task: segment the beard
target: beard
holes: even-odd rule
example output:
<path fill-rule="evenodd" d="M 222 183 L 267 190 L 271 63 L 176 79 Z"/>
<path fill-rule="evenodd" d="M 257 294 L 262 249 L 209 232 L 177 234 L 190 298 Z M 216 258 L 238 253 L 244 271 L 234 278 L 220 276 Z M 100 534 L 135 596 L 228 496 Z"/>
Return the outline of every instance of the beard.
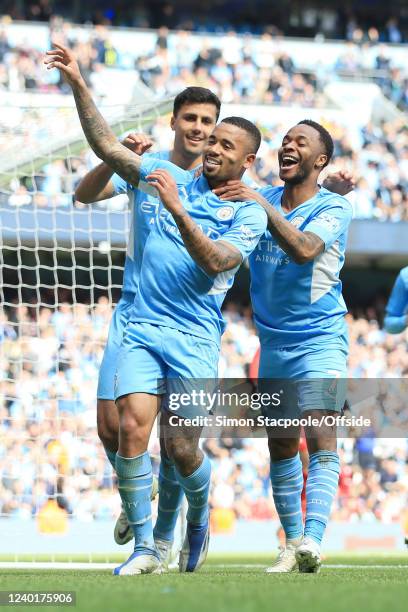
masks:
<path fill-rule="evenodd" d="M 280 176 L 281 180 L 286 184 L 293 185 L 293 186 L 298 185 L 305 181 L 309 176 L 311 173 L 310 169 L 304 166 L 301 166 L 295 175 L 289 178 L 283 178 Z"/>

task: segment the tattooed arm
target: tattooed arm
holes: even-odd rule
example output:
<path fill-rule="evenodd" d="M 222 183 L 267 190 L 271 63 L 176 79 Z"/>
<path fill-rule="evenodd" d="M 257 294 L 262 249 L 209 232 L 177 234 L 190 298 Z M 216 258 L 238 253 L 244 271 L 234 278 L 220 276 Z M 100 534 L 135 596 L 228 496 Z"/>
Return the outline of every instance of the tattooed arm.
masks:
<path fill-rule="evenodd" d="M 242 255 L 237 248 L 225 241 L 220 240 L 214 241 L 205 235 L 185 209 L 180 201 L 175 181 L 166 170 L 156 170 L 147 176 L 147 180 L 156 188 L 165 207 L 172 215 L 177 225 L 186 248 L 192 258 L 208 275 L 213 276 L 224 271 L 235 268 L 242 263 Z"/>
<path fill-rule="evenodd" d="M 316 258 L 319 254 L 323 252 L 325 246 L 323 240 L 315 234 L 307 231 L 303 232 L 297 229 L 294 225 L 289 222 L 257 191 L 249 187 L 240 181 L 229 181 L 225 186 L 217 188 L 213 190 L 221 199 L 229 200 L 254 201 L 258 202 L 264 209 L 267 215 L 268 225 L 268 229 L 275 238 L 280 246 L 291 258 L 296 263 L 303 264 Z"/>
<path fill-rule="evenodd" d="M 94 203 L 100 200 L 109 199 L 118 193 L 112 180 L 113 170 L 104 162 L 92 169 L 84 176 L 76 187 L 75 192 L 75 199 L 83 203 Z M 130 133 L 121 143 L 136 154 L 141 156 L 150 149 L 153 143 L 150 138 L 142 134 Z"/>
<path fill-rule="evenodd" d="M 194 221 L 188 213 L 185 211 L 178 213 L 173 213 L 173 217 L 180 231 L 182 238 L 187 250 L 191 256 L 201 268 L 205 270 L 210 276 L 214 276 L 220 273 L 234 268 L 238 266 L 242 263 L 242 257 L 240 252 L 233 246 L 223 240 L 214 241 L 207 237 Z"/>
<path fill-rule="evenodd" d="M 101 159 L 114 171 L 130 184 L 138 186 L 140 169 L 142 159 L 119 142 L 107 123 L 98 110 L 81 75 L 78 64 L 72 52 L 68 48 L 54 42 L 56 48 L 47 52 L 47 58 L 44 63 L 47 64 L 47 69 L 58 68 L 72 89 L 82 128 L 89 144 L 97 156 Z"/>
<path fill-rule="evenodd" d="M 325 246 L 323 240 L 314 233 L 306 231 L 301 231 L 288 221 L 258 193 L 258 202 L 264 209 L 267 215 L 268 221 L 268 228 L 271 233 L 276 239 L 279 245 L 291 258 L 296 264 L 304 264 L 314 259 L 323 252 Z"/>

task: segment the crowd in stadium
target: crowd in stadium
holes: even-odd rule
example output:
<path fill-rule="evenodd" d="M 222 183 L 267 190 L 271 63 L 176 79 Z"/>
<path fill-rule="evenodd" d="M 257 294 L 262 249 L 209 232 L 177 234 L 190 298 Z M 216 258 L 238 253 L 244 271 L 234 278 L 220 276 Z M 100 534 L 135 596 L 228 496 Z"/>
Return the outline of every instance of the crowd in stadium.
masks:
<path fill-rule="evenodd" d="M 61 303 L 58 309 L 17 307 L 3 312 L 0 321 L 0 341 L 2 346 L 0 368 L 3 401 L 0 408 L 0 436 L 4 442 L 0 448 L 0 515 L 29 518 L 41 508 L 49 497 L 57 498 L 63 507 L 81 520 L 113 518 L 120 512 L 119 495 L 112 491 L 112 473 L 96 434 L 96 381 L 103 345 L 111 314 L 111 307 L 106 297 L 101 297 L 92 309 L 83 304 Z M 362 437 L 344 439 L 340 444 L 342 467 L 339 492 L 332 516 L 339 520 L 398 521 L 408 499 L 407 441 L 395 439 L 384 440 Z M 235 517 L 246 519 L 276 518 L 270 489 L 268 449 L 265 439 L 209 439 L 203 443 L 213 463 L 212 507 L 227 511 Z M 351 344 L 349 373 L 351 377 L 399 377 L 408 375 L 408 333 L 391 337 L 379 327 L 378 321 L 361 316 L 348 315 Z M 225 310 L 228 326 L 222 340 L 220 376 L 244 378 L 258 346 L 250 309 L 243 309 L 230 302 Z M 158 442 L 153 438 L 150 451 L 158 456 Z"/>
<path fill-rule="evenodd" d="M 96 0 L 85 3 L 76 3 L 48 0 L 34 0 L 27 2 L 5 0 L 3 9 L 6 14 L 14 19 L 41 22 L 48 22 L 57 14 L 79 23 L 91 23 L 95 24 L 147 28 L 154 28 L 163 25 L 173 29 L 181 29 L 222 32 L 235 28 L 241 33 L 249 32 L 260 33 L 265 22 L 274 24 L 274 30 L 277 34 L 312 36 L 323 34 L 331 38 L 336 38 L 360 41 L 364 39 L 376 42 L 378 40 L 394 43 L 404 42 L 406 31 L 406 20 L 402 12 L 399 20 L 397 7 L 381 6 L 382 11 L 375 15 L 362 4 L 352 10 L 349 4 L 340 3 L 336 6 L 313 6 L 313 3 L 300 3 L 295 7 L 291 16 L 288 10 L 281 10 L 266 0 L 254 0 L 250 3 L 210 0 L 203 5 L 192 5 L 183 1 L 171 2 L 160 0 L 152 0 L 148 3 L 141 1 L 123 0 L 119 3 L 115 2 L 105 2 L 102 7 Z"/>
<path fill-rule="evenodd" d="M 287 53 L 282 51 L 271 34 L 267 32 L 260 38 L 229 33 L 222 48 L 214 49 L 204 37 L 199 53 L 191 42 L 192 33 L 181 30 L 170 37 L 166 28 L 158 29 L 155 51 L 147 56 L 125 56 L 113 48 L 108 27 L 100 26 L 82 32 L 80 38 L 72 25 L 54 17 L 50 25 L 51 31 L 58 31 L 76 50 L 84 76 L 96 95 L 103 94 L 104 87 L 100 88 L 99 68 L 103 66 L 136 69 L 140 77 L 156 94 L 158 98 L 173 94 L 188 85 L 205 86 L 218 93 L 224 102 L 274 102 L 284 106 L 321 107 L 324 103 L 323 85 L 337 73 L 370 74 L 373 81 L 378 83 L 386 96 L 402 109 L 408 109 L 408 80 L 403 68 L 393 64 L 385 46 L 360 45 L 355 31 L 346 52 L 340 53 L 333 67 L 313 72 L 303 71 Z M 357 179 L 355 194 L 355 217 L 396 221 L 408 219 L 408 138 L 403 118 L 376 124 L 367 124 L 356 137 L 352 138 L 347 126 L 331 122 L 327 126 L 334 138 L 336 166 L 349 168 Z M 69 206 L 75 183 L 89 170 L 90 161 L 85 154 L 68 162 L 52 161 L 43 168 L 37 177 L 12 181 L 8 202 L 14 206 L 35 204 L 40 207 Z M 5 27 L 0 33 L 0 89 L 18 91 L 69 92 L 57 71 L 46 72 L 42 67 L 42 51 L 25 46 L 12 47 Z M 48 112 L 39 110 L 23 117 L 15 115 L 10 129 L 0 130 L 0 141 L 6 148 L 14 138 L 19 147 L 33 146 L 33 142 L 47 142 L 51 135 Z M 287 126 L 277 123 L 273 130 L 263 128 L 264 141 L 254 178 L 261 183 L 277 183 L 276 149 Z M 170 139 L 166 120 L 153 128 L 159 148 L 166 148 Z M 71 115 L 60 110 L 55 118 L 62 132 L 69 127 Z M 17 133 L 21 123 L 25 126 L 24 134 Z"/>
<path fill-rule="evenodd" d="M 339 75 L 368 77 L 380 86 L 385 96 L 403 110 L 408 107 L 408 81 L 405 67 L 390 56 L 386 45 L 378 45 L 375 41 L 360 44 L 357 40 L 350 41 L 347 47 L 340 46 L 332 65 L 300 65 L 282 48 L 279 38 L 266 31 L 260 38 L 250 35 L 240 36 L 233 29 L 224 38 L 221 46 L 212 44 L 209 39 L 196 37 L 188 31 L 179 31 L 169 36 L 169 30 L 163 27 L 158 30 L 155 48 L 142 54 L 137 45 L 133 48 L 127 47 L 125 52 L 114 47 L 109 29 L 104 26 L 78 31 L 71 24 L 55 19 L 50 26 L 50 38 L 57 37 L 75 50 L 85 80 L 101 100 L 106 94 L 106 83 L 100 77 L 101 67 L 135 70 L 142 81 L 160 98 L 172 95 L 190 85 L 209 87 L 225 102 L 276 103 L 286 105 L 300 105 L 306 108 L 324 106 L 328 102 L 323 92 L 325 85 Z M 16 92 L 32 91 L 69 93 L 69 89 L 59 74 L 45 71 L 42 64 L 43 51 L 25 43 L 15 47 L 9 40 L 5 27 L 0 32 L 0 88 Z"/>

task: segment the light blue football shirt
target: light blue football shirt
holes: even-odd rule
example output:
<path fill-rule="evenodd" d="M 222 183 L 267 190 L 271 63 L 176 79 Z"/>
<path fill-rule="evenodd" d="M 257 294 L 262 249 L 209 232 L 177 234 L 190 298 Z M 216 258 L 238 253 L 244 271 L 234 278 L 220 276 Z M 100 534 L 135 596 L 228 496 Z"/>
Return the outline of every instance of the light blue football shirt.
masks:
<path fill-rule="evenodd" d="M 219 343 L 225 324 L 221 311 L 221 305 L 239 267 L 219 274 L 214 277 L 207 274 L 188 253 L 172 215 L 163 206 L 146 241 L 140 273 L 140 280 L 130 320 L 136 322 L 143 322 L 170 327 Z M 165 169 L 171 174 L 177 183 L 180 198 L 185 208 L 200 228 L 210 239 L 227 241 L 238 249 L 244 259 L 251 253 L 266 229 L 266 214 L 260 205 L 254 202 L 237 202 L 221 201 L 211 190 L 205 177 L 191 178 L 191 174 L 168 162 L 151 157 L 143 157 L 140 179 L 145 180 L 146 176 L 157 168 Z"/>
<path fill-rule="evenodd" d="M 129 199 L 130 215 L 130 225 L 123 277 L 123 283 L 122 292 L 136 293 L 138 286 L 144 247 L 155 219 L 162 205 L 155 189 L 141 178 L 138 188 L 128 183 L 116 173 L 110 178 L 116 195 L 127 193 Z M 170 151 L 164 151 L 155 153 L 144 153 L 144 158 L 154 157 L 152 158 L 169 161 Z M 202 164 L 198 164 L 195 168 L 187 172 L 191 180 Z M 252 180 L 243 178 L 244 182 L 254 188 L 258 187 Z"/>
<path fill-rule="evenodd" d="M 111 179 L 116 195 L 127 193 L 129 199 L 130 215 L 130 226 L 123 278 L 123 284 L 122 291 L 135 294 L 137 290 L 139 282 L 140 270 L 144 248 L 147 238 L 154 223 L 154 219 L 158 213 L 161 204 L 157 194 L 156 190 L 141 180 L 137 188 L 131 185 L 118 175 L 114 174 Z M 169 160 L 169 151 L 155 153 L 154 157 L 165 160 Z M 151 153 L 145 153 L 146 157 L 153 156 Z M 193 170 L 191 176 L 195 173 Z"/>
<path fill-rule="evenodd" d="M 407 326 L 408 302 L 408 267 L 404 267 L 399 273 L 394 285 L 386 307 L 386 316 L 384 320 L 384 326 L 387 332 L 396 334 L 397 333 L 401 333 Z"/>
<path fill-rule="evenodd" d="M 312 261 L 302 265 L 296 264 L 280 247 L 268 230 L 261 239 L 250 257 L 251 283 L 251 295 L 255 320 L 262 344 L 273 346 L 290 346 L 314 339 L 339 336 L 347 332 L 344 316 L 347 311 L 341 292 L 342 286 L 339 276 L 344 261 L 348 227 L 352 217 L 352 207 L 348 200 L 323 188 L 311 199 L 298 206 L 289 213 L 283 212 L 281 205 L 283 187 L 265 187 L 258 191 L 290 222 L 300 230 L 312 232 L 320 237 L 325 243 L 325 251 Z"/>

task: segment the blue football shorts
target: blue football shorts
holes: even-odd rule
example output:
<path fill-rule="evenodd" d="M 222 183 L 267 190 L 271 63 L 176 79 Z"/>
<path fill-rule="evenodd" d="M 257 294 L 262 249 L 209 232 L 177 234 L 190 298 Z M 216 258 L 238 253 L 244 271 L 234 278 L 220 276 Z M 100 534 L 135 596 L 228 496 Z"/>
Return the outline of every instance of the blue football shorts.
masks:
<path fill-rule="evenodd" d="M 348 345 L 347 335 L 330 339 L 307 341 L 301 345 L 282 347 L 261 346 L 259 373 L 259 391 L 269 393 L 280 393 L 280 406 L 267 408 L 264 413 L 268 416 L 286 415 L 296 417 L 303 412 L 311 410 L 323 410 L 341 412 L 346 398 L 346 388 Z"/>
<path fill-rule="evenodd" d="M 119 351 L 122 341 L 125 329 L 129 320 L 135 296 L 131 293 L 124 293 L 114 309 L 110 323 L 108 337 L 99 371 L 97 391 L 97 399 L 114 400 L 114 379 L 116 370 Z"/>
<path fill-rule="evenodd" d="M 158 395 L 166 395 L 162 408 L 168 410 L 168 397 L 172 394 L 190 393 L 204 386 L 206 391 L 213 389 L 217 379 L 219 355 L 219 347 L 215 342 L 169 327 L 140 322 L 131 322 L 127 325 L 119 355 L 115 379 L 115 399 L 131 393 L 148 393 Z M 187 403 L 178 406 L 173 402 L 175 415 L 185 418 L 208 414 L 204 406 L 192 406 Z"/>

